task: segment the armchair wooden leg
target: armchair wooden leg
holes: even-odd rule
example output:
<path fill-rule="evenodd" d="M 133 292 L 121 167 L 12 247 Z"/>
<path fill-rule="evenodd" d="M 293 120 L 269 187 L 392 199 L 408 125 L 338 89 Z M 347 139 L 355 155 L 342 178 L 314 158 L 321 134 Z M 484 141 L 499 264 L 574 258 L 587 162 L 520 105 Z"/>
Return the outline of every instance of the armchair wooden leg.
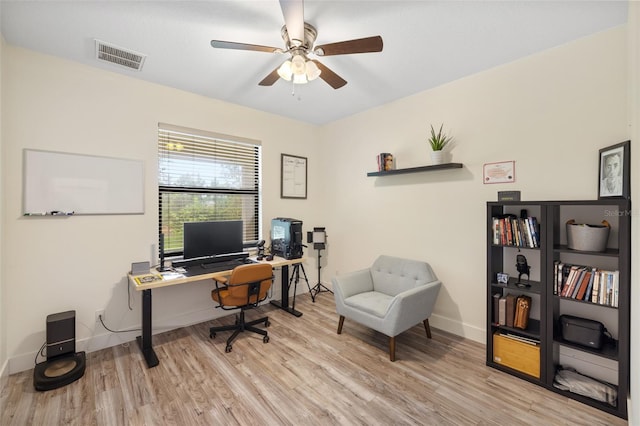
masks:
<path fill-rule="evenodd" d="M 396 348 L 395 340 L 395 336 L 393 336 L 389 338 L 389 345 L 390 361 L 394 362 L 395 360 L 395 346 Z"/>
<path fill-rule="evenodd" d="M 425 319 L 423 322 L 426 332 L 428 338 L 432 338 L 432 337 L 431 333 L 428 319 Z"/>
<path fill-rule="evenodd" d="M 340 315 L 338 327 L 337 332 L 337 334 L 341 334 L 345 317 L 341 315 Z"/>

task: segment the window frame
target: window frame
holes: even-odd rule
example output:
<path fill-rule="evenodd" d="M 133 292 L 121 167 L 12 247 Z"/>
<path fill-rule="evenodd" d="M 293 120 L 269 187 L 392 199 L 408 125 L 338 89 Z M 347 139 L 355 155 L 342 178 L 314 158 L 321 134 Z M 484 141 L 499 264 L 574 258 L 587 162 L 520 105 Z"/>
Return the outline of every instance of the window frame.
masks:
<path fill-rule="evenodd" d="M 159 243 L 163 238 L 163 196 L 167 194 L 220 195 L 254 196 L 253 207 L 249 207 L 249 211 L 253 211 L 255 222 L 243 224 L 243 247 L 255 246 L 262 234 L 262 149 L 260 141 L 234 136 L 172 125 L 164 123 L 158 123 L 158 147 L 158 237 Z M 174 141 L 185 137 L 191 137 L 199 143 L 205 143 L 209 142 L 226 146 L 234 146 L 246 151 L 247 147 L 253 151 L 253 155 L 244 155 L 238 158 L 246 160 L 251 157 L 253 169 L 249 169 L 250 173 L 255 173 L 255 182 L 251 188 L 236 188 L 221 186 L 213 186 L 167 185 L 162 183 L 161 175 L 163 171 L 162 164 L 163 156 L 168 150 L 161 145 Z M 198 153 L 197 157 L 211 159 L 214 163 L 221 160 L 240 166 L 247 165 L 236 158 L 237 162 L 229 161 L 233 156 L 220 156 L 212 152 Z M 166 257 L 177 257 L 183 255 L 183 246 L 178 250 L 166 250 L 167 239 L 165 235 L 164 241 L 165 245 L 164 252 Z M 170 135 L 182 135 L 173 139 Z"/>

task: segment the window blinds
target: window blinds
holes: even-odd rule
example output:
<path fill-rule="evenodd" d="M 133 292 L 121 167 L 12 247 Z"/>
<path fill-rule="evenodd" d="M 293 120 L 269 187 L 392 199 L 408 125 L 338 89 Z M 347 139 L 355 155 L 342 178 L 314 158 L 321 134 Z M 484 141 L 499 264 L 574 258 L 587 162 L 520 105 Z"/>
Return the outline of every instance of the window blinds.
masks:
<path fill-rule="evenodd" d="M 182 230 L 184 222 L 220 220 L 242 220 L 244 224 L 244 241 L 248 243 L 257 241 L 259 234 L 260 180 L 260 143 L 256 141 L 168 125 L 160 124 L 158 128 L 158 158 L 159 214 L 160 232 L 165 235 L 165 249 L 167 253 L 180 254 L 182 250 Z"/>

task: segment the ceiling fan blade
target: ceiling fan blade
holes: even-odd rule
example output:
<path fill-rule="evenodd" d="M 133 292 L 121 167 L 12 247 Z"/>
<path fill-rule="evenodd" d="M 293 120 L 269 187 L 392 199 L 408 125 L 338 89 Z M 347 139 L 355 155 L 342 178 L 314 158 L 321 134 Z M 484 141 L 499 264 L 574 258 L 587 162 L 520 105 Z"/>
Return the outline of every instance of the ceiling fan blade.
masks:
<path fill-rule="evenodd" d="M 286 28 L 290 39 L 294 45 L 298 46 L 304 43 L 304 9 L 303 0 L 280 0 L 280 5 L 282 10 Z"/>
<path fill-rule="evenodd" d="M 242 50 L 257 51 L 273 53 L 278 52 L 282 52 L 282 49 L 274 47 L 233 42 L 216 40 L 211 40 L 211 46 L 215 48 Z"/>
<path fill-rule="evenodd" d="M 278 68 L 276 68 L 261 81 L 259 83 L 260 86 L 272 86 L 280 77 L 278 73 Z"/>
<path fill-rule="evenodd" d="M 327 56 L 358 53 L 379 52 L 383 50 L 383 41 L 381 36 L 374 36 L 365 38 L 339 42 L 316 46 L 313 52 L 320 56 Z"/>
<path fill-rule="evenodd" d="M 342 87 L 347 84 L 347 81 L 342 78 L 334 72 L 317 60 L 312 60 L 318 67 L 321 70 L 320 77 L 334 89 L 338 89 Z"/>

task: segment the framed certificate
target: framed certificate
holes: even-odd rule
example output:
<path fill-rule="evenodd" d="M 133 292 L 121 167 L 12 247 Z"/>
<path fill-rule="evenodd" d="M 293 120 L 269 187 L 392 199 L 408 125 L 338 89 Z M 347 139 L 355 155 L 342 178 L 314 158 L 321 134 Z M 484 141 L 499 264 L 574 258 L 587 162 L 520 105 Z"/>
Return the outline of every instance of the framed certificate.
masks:
<path fill-rule="evenodd" d="M 485 184 L 508 183 L 515 182 L 515 161 L 506 161 L 502 162 L 486 163 L 483 167 L 483 183 Z"/>
<path fill-rule="evenodd" d="M 303 199 L 307 199 L 307 158 L 288 154 L 281 154 L 281 198 Z"/>

